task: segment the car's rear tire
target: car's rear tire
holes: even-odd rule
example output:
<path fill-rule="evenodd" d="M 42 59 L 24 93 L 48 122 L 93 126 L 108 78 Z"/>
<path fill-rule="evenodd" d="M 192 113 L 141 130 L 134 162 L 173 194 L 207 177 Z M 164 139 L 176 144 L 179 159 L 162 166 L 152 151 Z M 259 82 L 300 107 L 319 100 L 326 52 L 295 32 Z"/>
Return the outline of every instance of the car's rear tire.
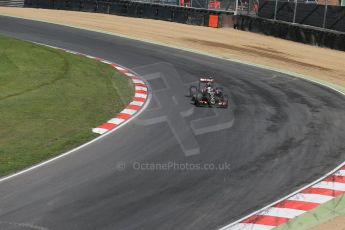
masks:
<path fill-rule="evenodd" d="M 202 99 L 202 95 L 199 91 L 198 93 L 197 91 L 194 102 L 195 106 L 198 106 L 196 107 L 200 106 L 199 100 L 200 101 Z"/>

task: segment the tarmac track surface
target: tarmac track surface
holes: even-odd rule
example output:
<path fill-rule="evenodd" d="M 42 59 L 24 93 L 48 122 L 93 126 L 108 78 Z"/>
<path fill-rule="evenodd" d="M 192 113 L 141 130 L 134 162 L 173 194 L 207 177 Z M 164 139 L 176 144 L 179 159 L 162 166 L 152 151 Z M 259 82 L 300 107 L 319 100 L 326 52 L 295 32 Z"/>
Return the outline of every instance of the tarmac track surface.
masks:
<path fill-rule="evenodd" d="M 147 109 L 138 117 L 122 128 L 98 141 L 69 155 L 30 172 L 0 183 L 0 229 L 210 229 L 215 229 L 254 211 L 308 183 L 334 168 L 345 159 L 345 143 L 342 138 L 345 131 L 345 102 L 344 97 L 324 87 L 275 72 L 178 50 L 93 32 L 44 23 L 6 17 L 0 17 L 0 34 L 61 47 L 110 60 L 132 69 L 148 80 L 152 88 L 153 97 Z M 230 97 L 231 104 L 229 109 L 194 108 L 187 96 L 189 86 L 196 83 L 199 77 L 211 73 Z M 182 170 L 188 167 L 224 167 L 217 170 Z M 153 163 L 159 164 L 155 170 L 149 170 Z M 165 171 L 164 164 L 174 168 Z M 139 164 L 143 167 L 140 171 Z"/>

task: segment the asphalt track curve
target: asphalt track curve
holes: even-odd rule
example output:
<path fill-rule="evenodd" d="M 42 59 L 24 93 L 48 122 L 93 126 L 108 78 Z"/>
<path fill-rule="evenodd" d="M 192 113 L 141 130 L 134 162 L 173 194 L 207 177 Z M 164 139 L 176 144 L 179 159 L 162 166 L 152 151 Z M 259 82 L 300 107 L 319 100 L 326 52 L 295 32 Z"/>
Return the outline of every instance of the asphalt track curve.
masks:
<path fill-rule="evenodd" d="M 139 116 L 125 126 L 94 143 L 54 162 L 0 183 L 0 229 L 192 229 L 216 229 L 254 211 L 312 181 L 334 168 L 345 159 L 345 143 L 342 138 L 345 131 L 345 97 L 327 88 L 279 73 L 178 50 L 104 34 L 44 23 L 6 17 L 0 17 L 0 34 L 56 46 L 107 59 L 132 69 L 148 80 L 152 88 L 153 97 L 147 109 Z M 229 109 L 194 108 L 187 96 L 188 87 L 196 82 L 199 77 L 207 74 L 213 74 L 218 82 L 230 96 L 231 105 Z M 196 169 L 203 166 L 210 170 Z M 212 165 L 220 168 L 211 170 Z"/>

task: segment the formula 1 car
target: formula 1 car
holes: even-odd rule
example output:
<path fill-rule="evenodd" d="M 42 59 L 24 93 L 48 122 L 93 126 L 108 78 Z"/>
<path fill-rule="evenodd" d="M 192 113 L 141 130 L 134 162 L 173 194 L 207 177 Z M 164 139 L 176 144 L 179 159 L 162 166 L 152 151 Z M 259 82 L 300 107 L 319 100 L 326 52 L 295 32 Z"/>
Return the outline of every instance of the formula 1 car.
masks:
<path fill-rule="evenodd" d="M 190 86 L 190 96 L 195 106 L 205 106 L 212 107 L 227 108 L 228 106 L 228 96 L 224 94 L 223 89 L 224 88 L 218 87 L 214 88 L 214 78 L 210 77 L 206 77 L 208 78 L 200 78 L 198 87 L 194 86 Z"/>

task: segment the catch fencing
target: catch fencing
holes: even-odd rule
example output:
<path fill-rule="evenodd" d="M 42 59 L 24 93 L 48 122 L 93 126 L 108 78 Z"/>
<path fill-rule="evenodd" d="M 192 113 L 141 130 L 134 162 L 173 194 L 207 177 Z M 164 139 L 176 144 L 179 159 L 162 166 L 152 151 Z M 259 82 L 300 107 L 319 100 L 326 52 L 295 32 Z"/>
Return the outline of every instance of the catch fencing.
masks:
<path fill-rule="evenodd" d="M 290 1 L 284 1 L 278 0 L 274 1 L 270 0 L 269 1 L 260 1 L 258 16 L 264 18 L 283 21 L 292 23 L 296 23 L 328 29 L 345 32 L 345 7 L 339 5 L 338 0 L 334 1 L 326 0 L 323 2 Z"/>
<path fill-rule="evenodd" d="M 79 11 L 103 13 L 133 17 L 142 18 L 147 18 L 195 25 L 217 27 L 232 26 L 232 21 L 233 11 L 224 11 L 208 9 L 185 7 L 174 5 L 166 5 L 155 3 L 149 3 L 128 1 L 108 0 L 99 1 L 97 0 L 25 0 L 25 7 L 52 9 L 57 9 Z"/>

